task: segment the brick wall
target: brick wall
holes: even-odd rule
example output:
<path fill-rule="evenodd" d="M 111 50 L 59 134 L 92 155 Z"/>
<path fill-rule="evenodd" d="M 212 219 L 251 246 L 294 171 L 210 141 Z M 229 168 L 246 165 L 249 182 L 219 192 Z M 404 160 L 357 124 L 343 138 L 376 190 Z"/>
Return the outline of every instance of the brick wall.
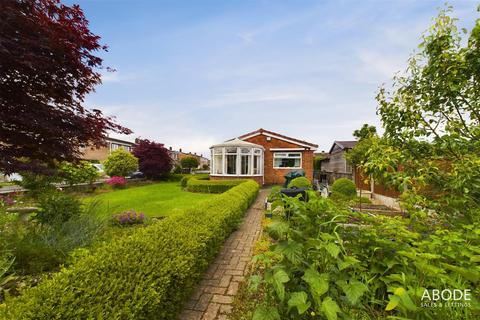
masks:
<path fill-rule="evenodd" d="M 110 153 L 109 148 L 107 147 L 93 148 L 95 147 L 87 147 L 87 148 L 83 150 L 82 160 L 83 159 L 88 160 L 92 160 L 103 161 L 107 159 Z"/>
<path fill-rule="evenodd" d="M 267 141 L 267 137 L 264 135 L 259 135 L 243 140 L 253 143 L 261 145 L 265 148 L 264 159 L 264 178 L 265 184 L 283 184 L 285 181 L 284 175 L 291 171 L 295 171 L 295 169 L 273 169 L 273 152 L 269 150 L 272 148 L 303 148 L 302 146 L 272 137 L 270 141 Z M 302 151 L 302 168 L 305 172 L 306 177 L 311 180 L 313 179 L 313 150 L 306 150 Z"/>

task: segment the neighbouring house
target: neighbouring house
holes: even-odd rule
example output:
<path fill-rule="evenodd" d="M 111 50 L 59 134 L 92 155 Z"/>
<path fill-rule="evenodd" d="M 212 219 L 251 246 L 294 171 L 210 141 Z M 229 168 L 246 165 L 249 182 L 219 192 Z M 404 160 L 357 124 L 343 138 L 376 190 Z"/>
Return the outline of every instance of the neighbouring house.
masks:
<path fill-rule="evenodd" d="M 210 171 L 210 175 L 211 179 L 241 179 L 250 178 L 256 181 L 260 184 L 283 184 L 285 180 L 284 175 L 291 171 L 303 170 L 307 178 L 313 181 L 313 154 L 318 146 L 315 144 L 263 129 L 259 129 L 211 147 L 211 157 L 212 161 Z"/>
<path fill-rule="evenodd" d="M 354 173 L 352 167 L 348 163 L 345 156 L 346 152 L 351 149 L 354 148 L 358 141 L 334 141 L 334 142 L 328 153 L 329 154 L 323 154 L 325 159 L 321 160 L 320 170 L 316 174 L 316 178 L 323 183 L 327 183 L 331 184 L 335 180 L 343 177 L 348 178 L 353 180 Z"/>
<path fill-rule="evenodd" d="M 111 152 L 116 150 L 122 148 L 130 152 L 135 144 L 134 142 L 113 138 L 108 137 L 105 139 L 106 144 L 103 146 L 98 148 L 96 147 L 86 147 L 81 150 L 82 154 L 82 159 L 91 161 L 100 162 L 106 160 L 111 153 Z"/>
<path fill-rule="evenodd" d="M 175 150 L 171 147 L 168 149 L 170 156 L 173 161 L 174 165 L 180 165 L 181 158 L 182 159 L 186 157 L 196 157 L 199 163 L 198 169 L 200 169 L 205 165 L 210 166 L 210 160 L 203 156 L 203 154 L 198 155 L 197 153 L 185 152 L 183 152 L 181 148 L 179 150 Z"/>

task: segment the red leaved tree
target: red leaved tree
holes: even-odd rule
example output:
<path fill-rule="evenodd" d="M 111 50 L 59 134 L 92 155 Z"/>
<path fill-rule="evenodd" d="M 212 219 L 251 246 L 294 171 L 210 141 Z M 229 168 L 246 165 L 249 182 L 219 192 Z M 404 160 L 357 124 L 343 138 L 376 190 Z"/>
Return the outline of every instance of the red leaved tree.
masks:
<path fill-rule="evenodd" d="M 164 146 L 164 144 L 158 143 L 144 139 L 137 139 L 136 144 L 133 149 L 133 153 L 139 160 L 139 170 L 144 173 L 147 178 L 153 179 L 157 179 L 170 172 L 172 168 L 172 161 L 169 154 L 168 150 Z"/>
<path fill-rule="evenodd" d="M 127 134 L 132 131 L 115 123 L 111 117 L 105 117 L 100 110 L 89 110 L 82 106 L 85 98 L 101 80 L 98 70 L 102 67 L 102 59 L 96 56 L 95 52 L 107 49 L 99 43 L 99 37 L 90 32 L 86 18 L 78 5 L 68 6 L 62 4 L 57 0 L 0 0 L 0 170 L 9 173 L 16 171 L 29 170 L 33 171 L 46 166 L 53 166 L 56 161 L 73 161 L 79 158 L 81 148 L 90 145 L 101 146 L 109 130 Z"/>

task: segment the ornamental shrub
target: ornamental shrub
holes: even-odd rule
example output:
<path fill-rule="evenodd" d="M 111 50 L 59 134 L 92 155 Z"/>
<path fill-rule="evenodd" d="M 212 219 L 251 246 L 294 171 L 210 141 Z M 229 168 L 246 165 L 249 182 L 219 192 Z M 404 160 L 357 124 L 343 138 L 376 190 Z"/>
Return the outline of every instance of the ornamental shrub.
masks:
<path fill-rule="evenodd" d="M 332 194 L 335 194 L 341 196 L 339 197 L 353 198 L 357 195 L 356 188 L 356 187 L 353 181 L 349 179 L 345 178 L 342 178 L 335 180 L 331 188 Z"/>
<path fill-rule="evenodd" d="M 133 155 L 129 152 L 123 149 L 117 149 L 111 153 L 104 163 L 105 173 L 110 176 L 120 176 L 124 177 L 130 175 L 137 170 L 138 166 L 138 159 Z"/>
<path fill-rule="evenodd" d="M 142 213 L 138 213 L 134 210 L 124 212 L 112 215 L 112 220 L 114 224 L 124 226 L 128 225 L 143 224 L 145 219 L 145 215 Z"/>
<path fill-rule="evenodd" d="M 309 179 L 305 177 L 298 177 L 294 179 L 288 184 L 288 188 L 309 188 L 309 190 L 312 186 L 312 185 Z"/>
<path fill-rule="evenodd" d="M 65 162 L 60 163 L 58 170 L 58 173 L 61 178 L 71 186 L 71 185 L 83 183 L 93 183 L 98 178 L 99 174 L 96 168 L 90 162 L 84 161 L 77 163 Z"/>
<path fill-rule="evenodd" d="M 192 176 L 186 182 L 186 190 L 190 192 L 211 193 L 222 193 L 246 181 L 247 180 L 207 180 L 203 177 Z"/>
<path fill-rule="evenodd" d="M 118 189 L 123 188 L 126 186 L 126 180 L 124 177 L 118 176 L 114 176 L 107 180 L 106 179 L 106 183 L 114 188 Z"/>
<path fill-rule="evenodd" d="M 139 170 L 145 174 L 148 179 L 159 179 L 170 172 L 173 164 L 168 149 L 165 148 L 163 144 L 152 141 L 146 139 L 142 140 L 137 138 L 136 144 L 133 150 L 133 154 L 139 159 Z"/>
<path fill-rule="evenodd" d="M 75 216 L 79 216 L 81 212 L 81 202 L 73 196 L 57 191 L 53 191 L 55 192 L 48 193 L 42 196 L 39 200 L 39 209 L 35 216 L 35 219 L 42 223 L 50 224 L 61 223 L 66 221 L 70 219 Z"/>
<path fill-rule="evenodd" d="M 89 253 L 81 256 L 68 267 L 55 274 L 35 287 L 27 289 L 17 298 L 9 298 L 1 310 L 6 318 L 13 319 L 176 319 L 184 301 L 188 298 L 209 264 L 215 257 L 228 235 L 232 232 L 247 209 L 256 197 L 259 187 L 255 181 L 246 181 L 219 196 L 203 202 L 195 207 L 181 211 L 147 227 L 134 230 L 130 235 L 123 237 L 115 237 L 111 241 L 98 243 Z"/>

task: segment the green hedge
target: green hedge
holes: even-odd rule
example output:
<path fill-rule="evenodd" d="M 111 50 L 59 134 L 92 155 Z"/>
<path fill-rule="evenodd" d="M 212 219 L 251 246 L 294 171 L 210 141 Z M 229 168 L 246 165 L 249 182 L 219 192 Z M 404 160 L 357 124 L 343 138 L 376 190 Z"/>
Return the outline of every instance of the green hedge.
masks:
<path fill-rule="evenodd" d="M 234 187 L 246 181 L 247 180 L 206 180 L 200 179 L 196 177 L 192 177 L 186 181 L 186 190 L 190 192 L 213 193 L 221 193 L 225 192 Z"/>
<path fill-rule="evenodd" d="M 209 175 L 207 174 L 201 174 L 193 175 L 189 174 L 187 175 L 183 175 L 183 177 L 180 181 L 180 182 L 182 189 L 185 189 L 187 186 L 187 182 L 192 178 L 194 178 L 198 180 L 207 180 L 209 179 Z"/>
<path fill-rule="evenodd" d="M 255 181 L 247 181 L 218 196 L 184 212 L 169 217 L 148 227 L 138 230 L 131 235 L 123 238 L 118 238 L 100 245 L 78 259 L 72 264 L 38 286 L 27 290 L 17 298 L 8 300 L 0 311 L 6 319 L 175 319 L 183 304 L 227 237 L 256 197 L 259 187 Z"/>

